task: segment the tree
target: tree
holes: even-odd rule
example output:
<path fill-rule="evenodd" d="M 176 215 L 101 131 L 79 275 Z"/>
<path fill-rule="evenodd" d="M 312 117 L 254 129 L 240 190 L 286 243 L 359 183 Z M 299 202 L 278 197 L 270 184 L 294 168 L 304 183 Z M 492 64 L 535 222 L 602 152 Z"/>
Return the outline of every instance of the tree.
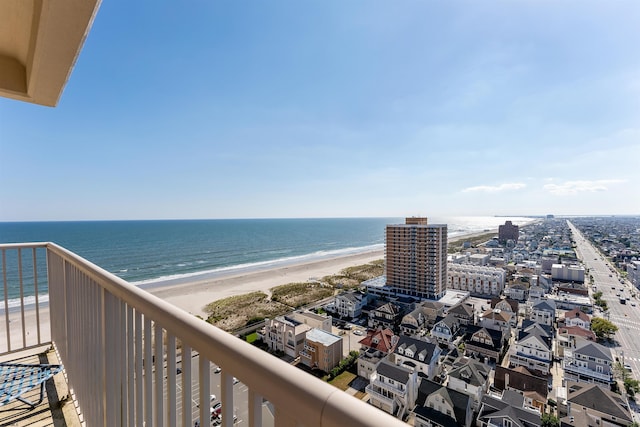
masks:
<path fill-rule="evenodd" d="M 626 391 L 628 395 L 633 396 L 638 392 L 640 391 L 640 383 L 639 381 L 627 376 L 624 380 L 624 386 Z"/>
<path fill-rule="evenodd" d="M 560 425 L 559 421 L 557 417 L 551 414 L 543 414 L 541 418 L 541 427 L 557 427 Z"/>
<path fill-rule="evenodd" d="M 609 338 L 611 334 L 614 334 L 619 328 L 611 322 L 605 319 L 597 317 L 594 317 L 591 322 L 591 328 L 599 340 L 600 339 Z"/>

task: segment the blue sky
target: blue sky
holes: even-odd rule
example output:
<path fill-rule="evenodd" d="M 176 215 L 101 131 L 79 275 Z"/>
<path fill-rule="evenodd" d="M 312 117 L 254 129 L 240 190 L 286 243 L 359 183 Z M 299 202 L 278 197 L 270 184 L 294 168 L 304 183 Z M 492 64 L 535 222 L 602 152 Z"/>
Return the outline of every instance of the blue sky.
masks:
<path fill-rule="evenodd" d="M 640 214 L 640 1 L 559 1 L 274 1 L 264 2 L 195 0 L 180 2 L 103 2 L 57 108 L 48 108 L 0 98 L 0 220 L 17 220 L 401 216 L 414 215 Z"/>

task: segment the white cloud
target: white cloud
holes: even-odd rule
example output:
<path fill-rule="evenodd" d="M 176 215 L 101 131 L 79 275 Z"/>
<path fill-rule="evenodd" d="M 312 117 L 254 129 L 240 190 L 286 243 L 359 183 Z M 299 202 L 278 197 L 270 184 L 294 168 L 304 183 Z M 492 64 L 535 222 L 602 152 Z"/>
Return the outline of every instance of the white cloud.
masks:
<path fill-rule="evenodd" d="M 523 183 L 506 183 L 495 186 L 485 186 L 487 185 L 479 186 L 469 187 L 462 190 L 462 192 L 480 192 L 493 193 L 505 191 L 518 190 L 527 186 Z"/>
<path fill-rule="evenodd" d="M 546 184 L 542 187 L 553 195 L 567 195 L 576 194 L 582 192 L 594 192 L 607 191 L 610 184 L 624 183 L 627 180 L 613 179 L 606 180 L 591 180 L 569 181 L 559 184 Z"/>

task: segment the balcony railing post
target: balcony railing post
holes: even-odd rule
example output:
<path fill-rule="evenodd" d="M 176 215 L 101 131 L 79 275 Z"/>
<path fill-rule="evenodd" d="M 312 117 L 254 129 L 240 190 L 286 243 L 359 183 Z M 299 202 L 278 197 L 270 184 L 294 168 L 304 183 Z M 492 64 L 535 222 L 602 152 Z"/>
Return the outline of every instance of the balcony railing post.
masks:
<path fill-rule="evenodd" d="M 191 385 L 192 375 L 192 366 L 191 347 L 181 342 L 182 349 L 181 364 L 182 370 L 181 381 L 182 389 L 182 426 L 192 426 L 192 389 Z"/>

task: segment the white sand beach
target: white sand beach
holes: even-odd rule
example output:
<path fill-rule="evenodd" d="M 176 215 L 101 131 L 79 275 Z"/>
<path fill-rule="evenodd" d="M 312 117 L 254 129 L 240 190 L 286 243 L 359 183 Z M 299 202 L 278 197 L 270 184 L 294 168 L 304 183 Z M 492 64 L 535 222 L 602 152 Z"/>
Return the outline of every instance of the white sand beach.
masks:
<path fill-rule="evenodd" d="M 239 295 L 257 291 L 261 291 L 269 294 L 269 290 L 276 286 L 294 282 L 304 282 L 312 278 L 319 278 L 340 272 L 344 268 L 368 263 L 383 258 L 385 253 L 381 250 L 364 253 L 340 256 L 333 258 L 310 261 L 248 272 L 233 273 L 212 279 L 198 280 L 180 284 L 149 288 L 149 292 L 192 314 L 206 317 L 202 307 L 208 303 L 231 296 Z"/>

